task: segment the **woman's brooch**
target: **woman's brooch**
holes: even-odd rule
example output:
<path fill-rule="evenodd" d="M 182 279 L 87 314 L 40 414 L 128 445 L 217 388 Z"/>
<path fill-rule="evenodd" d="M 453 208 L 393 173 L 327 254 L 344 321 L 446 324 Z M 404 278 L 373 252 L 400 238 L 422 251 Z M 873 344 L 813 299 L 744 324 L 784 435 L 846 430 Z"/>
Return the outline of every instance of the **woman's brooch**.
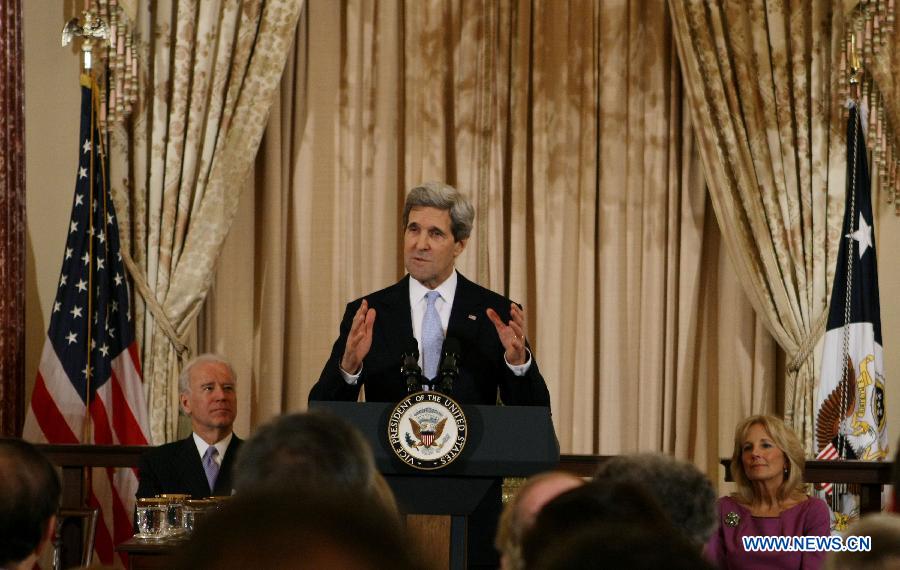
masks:
<path fill-rule="evenodd" d="M 740 517 L 737 513 L 732 511 L 732 512 L 727 513 L 724 520 L 725 524 L 730 527 L 737 527 L 740 522 Z"/>

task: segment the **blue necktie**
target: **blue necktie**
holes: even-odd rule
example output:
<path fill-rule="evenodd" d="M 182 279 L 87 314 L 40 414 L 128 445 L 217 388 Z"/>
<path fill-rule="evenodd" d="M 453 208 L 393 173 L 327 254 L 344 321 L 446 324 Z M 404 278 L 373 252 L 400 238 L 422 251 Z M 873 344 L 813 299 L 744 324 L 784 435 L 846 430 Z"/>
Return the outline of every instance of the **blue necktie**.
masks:
<path fill-rule="evenodd" d="M 204 469 L 209 485 L 211 494 L 214 490 L 216 481 L 220 469 L 218 463 L 214 460 L 218 454 L 218 449 L 214 446 L 209 446 L 206 451 L 203 457 L 203 463 Z"/>
<path fill-rule="evenodd" d="M 425 378 L 430 380 L 436 378 L 444 336 L 440 318 L 435 306 L 436 300 L 440 297 L 440 293 L 436 291 L 430 291 L 425 295 L 426 301 L 426 308 L 422 324 L 423 371 Z"/>

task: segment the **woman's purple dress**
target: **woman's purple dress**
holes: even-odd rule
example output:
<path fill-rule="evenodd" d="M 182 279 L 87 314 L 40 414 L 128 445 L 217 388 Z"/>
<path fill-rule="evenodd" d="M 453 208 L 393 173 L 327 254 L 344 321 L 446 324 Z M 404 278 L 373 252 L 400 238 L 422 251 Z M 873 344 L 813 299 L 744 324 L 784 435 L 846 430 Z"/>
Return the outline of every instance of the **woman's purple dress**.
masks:
<path fill-rule="evenodd" d="M 750 510 L 731 497 L 721 497 L 717 504 L 719 526 L 706 547 L 707 557 L 720 568 L 737 570 L 766 568 L 779 569 L 818 569 L 822 565 L 826 553 L 822 551 L 812 552 L 781 552 L 745 551 L 742 540 L 743 536 L 828 536 L 830 532 L 830 510 L 825 502 L 817 498 L 810 498 L 784 511 L 777 517 L 754 517 Z"/>

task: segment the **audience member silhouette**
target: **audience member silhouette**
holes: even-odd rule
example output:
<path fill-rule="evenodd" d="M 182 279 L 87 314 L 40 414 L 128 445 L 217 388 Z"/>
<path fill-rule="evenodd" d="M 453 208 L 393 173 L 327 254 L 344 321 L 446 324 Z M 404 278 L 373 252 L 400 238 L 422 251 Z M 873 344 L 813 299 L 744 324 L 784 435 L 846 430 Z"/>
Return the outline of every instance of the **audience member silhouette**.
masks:
<path fill-rule="evenodd" d="M 219 510 L 202 521 L 191 538 L 180 551 L 174 568 L 188 570 L 244 570 L 251 568 L 310 569 L 339 568 L 345 570 L 378 570 L 383 569 L 414 570 L 427 568 L 415 542 L 404 536 L 398 519 L 374 497 L 357 489 L 337 494 L 328 490 L 319 490 L 314 487 L 302 492 L 294 488 L 279 490 L 268 487 L 263 489 L 240 492 Z"/>
<path fill-rule="evenodd" d="M 677 529 L 684 533 L 685 537 L 699 549 L 704 546 L 716 528 L 716 493 L 709 478 L 692 464 L 661 454 L 643 454 L 616 456 L 602 464 L 595 476 L 595 480 L 605 482 L 629 482 L 639 485 L 653 497 Z"/>
<path fill-rule="evenodd" d="M 555 471 L 537 474 L 531 477 L 519 488 L 517 493 L 505 506 L 499 521 L 495 545 L 501 556 L 501 570 L 521 570 L 523 566 L 521 550 L 523 534 L 532 526 L 539 511 L 548 502 L 564 492 L 584 484 L 584 480 L 569 473 Z"/>
<path fill-rule="evenodd" d="M 56 519 L 61 493 L 61 487 L 57 474 L 49 460 L 30 443 L 17 439 L 0 439 L 0 569 L 31 569 L 43 551 L 50 543 L 55 531 Z"/>

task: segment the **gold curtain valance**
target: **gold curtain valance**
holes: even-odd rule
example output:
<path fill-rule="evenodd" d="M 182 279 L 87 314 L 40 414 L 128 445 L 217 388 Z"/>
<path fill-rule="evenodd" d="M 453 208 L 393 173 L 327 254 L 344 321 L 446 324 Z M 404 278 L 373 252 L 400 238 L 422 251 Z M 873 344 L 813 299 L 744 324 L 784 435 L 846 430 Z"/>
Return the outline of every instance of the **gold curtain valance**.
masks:
<path fill-rule="evenodd" d="M 85 0 L 80 18 L 73 18 L 66 23 L 62 32 L 62 42 L 63 48 L 76 38 L 80 38 L 80 48 L 84 55 L 83 63 L 84 71 L 92 74 L 100 87 L 100 128 L 105 130 L 113 125 L 123 123 L 131 113 L 138 94 L 138 58 L 135 48 L 134 22 L 137 6 L 137 0 Z"/>
<path fill-rule="evenodd" d="M 863 71 L 858 87 L 858 95 L 869 111 L 867 122 L 867 144 L 872 160 L 873 180 L 888 203 L 894 204 L 895 214 L 900 215 L 900 202 L 897 197 L 900 192 L 900 140 L 897 129 L 900 123 L 900 36 L 896 32 L 898 3 L 894 0 L 864 0 L 845 3 L 848 15 L 842 48 L 841 69 L 845 76 L 849 79 L 854 53 Z M 857 87 L 850 85 L 849 81 L 845 85 L 847 97 L 853 96 Z"/>

